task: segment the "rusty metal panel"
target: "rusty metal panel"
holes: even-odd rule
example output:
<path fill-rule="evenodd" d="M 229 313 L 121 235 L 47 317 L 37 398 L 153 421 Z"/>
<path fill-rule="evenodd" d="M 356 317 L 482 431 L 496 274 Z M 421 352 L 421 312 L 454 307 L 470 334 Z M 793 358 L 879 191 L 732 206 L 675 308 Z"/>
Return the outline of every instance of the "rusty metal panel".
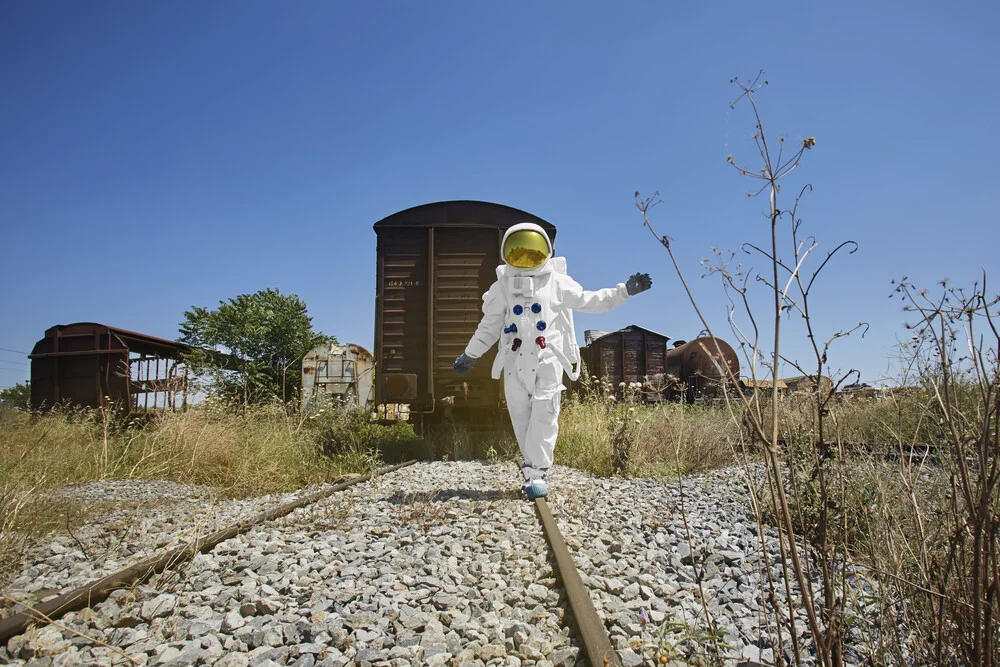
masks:
<path fill-rule="evenodd" d="M 418 395 L 426 394 L 428 334 L 427 328 L 428 298 L 428 233 L 425 228 L 395 229 L 392 234 L 379 235 L 378 242 L 379 277 L 376 288 L 377 316 L 381 323 L 376 332 L 376 358 L 381 363 L 378 373 L 381 379 L 392 373 L 415 374 L 418 379 Z M 382 395 L 384 388 L 380 380 L 376 393 L 376 402 L 383 402 Z"/>
<path fill-rule="evenodd" d="M 634 382 L 643 382 L 646 374 L 645 342 L 642 332 L 636 331 L 632 331 L 622 334 L 622 344 L 624 363 L 624 369 L 622 381 L 629 383 Z"/>
<path fill-rule="evenodd" d="M 616 386 L 622 380 L 621 348 L 620 341 L 617 336 L 612 335 L 604 338 L 599 342 L 600 357 L 598 377 L 606 380 Z"/>
<path fill-rule="evenodd" d="M 458 376 L 451 369 L 451 363 L 462 353 L 480 321 L 482 313 L 482 295 L 495 279 L 495 268 L 499 262 L 498 230 L 486 228 L 443 228 L 435 230 L 435 273 L 433 286 L 434 328 L 433 354 L 436 397 L 455 396 L 477 405 L 499 403 L 499 384 L 489 376 L 496 350 L 488 352 L 468 375 Z"/>
<path fill-rule="evenodd" d="M 46 336 L 35 345 L 31 353 L 32 407 L 36 409 L 50 408 L 63 403 L 92 407 L 100 406 L 104 397 L 128 405 L 128 375 L 121 372 L 123 368 L 127 371 L 127 347 L 106 326 L 90 323 L 79 323 L 53 327 L 46 331 Z"/>
<path fill-rule="evenodd" d="M 596 335 L 603 332 L 592 332 L 589 343 L 581 352 L 591 374 L 612 384 L 616 392 L 620 391 L 619 384 L 623 382 L 630 383 L 635 382 L 644 383 L 646 378 L 666 371 L 666 343 L 670 337 L 633 325 L 615 332 Z"/>
<path fill-rule="evenodd" d="M 645 343 L 645 356 L 646 362 L 645 367 L 647 376 L 652 376 L 666 373 L 665 359 L 666 351 L 666 339 L 663 337 L 647 337 Z"/>

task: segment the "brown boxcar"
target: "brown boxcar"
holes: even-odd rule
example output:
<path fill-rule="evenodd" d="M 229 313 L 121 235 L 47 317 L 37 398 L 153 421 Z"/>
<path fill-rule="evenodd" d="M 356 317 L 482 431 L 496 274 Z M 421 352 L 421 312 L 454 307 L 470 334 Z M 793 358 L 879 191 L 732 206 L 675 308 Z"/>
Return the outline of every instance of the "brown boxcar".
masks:
<path fill-rule="evenodd" d="M 410 419 L 420 424 L 437 422 L 444 417 L 454 417 L 473 422 L 494 418 L 503 401 L 500 383 L 489 376 L 495 350 L 484 356 L 470 373 L 458 377 L 451 369 L 452 362 L 462 353 L 482 316 L 482 297 L 496 278 L 495 269 L 500 262 L 501 238 L 508 227 L 521 222 L 533 222 L 543 227 L 554 242 L 556 227 L 534 215 L 505 205 L 476 201 L 447 201 L 418 206 L 388 216 L 372 226 L 377 236 L 377 271 L 375 321 L 376 398 L 378 405 L 409 404 Z"/>
<path fill-rule="evenodd" d="M 665 359 L 669 337 L 636 325 L 631 325 L 618 331 L 604 334 L 592 340 L 581 350 L 581 356 L 591 376 L 608 381 L 617 390 L 621 382 L 630 383 L 644 383 L 647 376 L 666 374 Z"/>

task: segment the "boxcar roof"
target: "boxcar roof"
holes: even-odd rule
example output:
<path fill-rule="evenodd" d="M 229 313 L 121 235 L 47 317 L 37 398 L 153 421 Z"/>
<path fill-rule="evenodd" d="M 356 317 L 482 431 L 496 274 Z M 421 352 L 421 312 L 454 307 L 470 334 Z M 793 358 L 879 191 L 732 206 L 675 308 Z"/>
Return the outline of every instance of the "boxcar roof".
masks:
<path fill-rule="evenodd" d="M 373 228 L 376 232 L 385 227 L 491 227 L 506 228 L 521 222 L 534 222 L 545 229 L 551 240 L 555 240 L 556 230 L 554 225 L 532 214 L 506 205 L 481 201 L 463 200 L 430 203 L 409 208 L 386 217 L 374 224 Z"/>
<path fill-rule="evenodd" d="M 591 341 L 591 345 L 601 340 L 610 336 L 615 336 L 637 330 L 640 330 L 653 335 L 664 339 L 664 341 L 670 340 L 670 337 L 643 327 L 633 324 L 613 332 L 607 332 Z"/>

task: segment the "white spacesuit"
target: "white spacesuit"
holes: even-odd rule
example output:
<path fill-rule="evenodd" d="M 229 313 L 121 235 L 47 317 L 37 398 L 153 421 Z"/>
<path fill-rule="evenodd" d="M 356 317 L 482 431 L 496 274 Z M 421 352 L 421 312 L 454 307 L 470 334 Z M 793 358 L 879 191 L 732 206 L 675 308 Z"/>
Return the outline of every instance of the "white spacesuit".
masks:
<path fill-rule="evenodd" d="M 557 437 L 563 373 L 575 380 L 579 374 L 579 352 L 573 328 L 572 310 L 599 314 L 621 305 L 631 295 L 648 289 L 651 284 L 648 274 L 634 274 L 627 283 L 596 291 L 587 291 L 566 274 L 565 258 L 553 256 L 551 242 L 542 228 L 534 223 L 521 223 L 508 228 L 502 243 L 505 264 L 497 267 L 497 279 L 483 298 L 483 318 L 464 352 L 452 366 L 457 373 L 467 372 L 499 339 L 499 349 L 492 371 L 493 378 L 503 377 L 507 407 L 523 459 L 524 492 L 529 499 L 547 495 L 545 475 L 552 462 Z"/>

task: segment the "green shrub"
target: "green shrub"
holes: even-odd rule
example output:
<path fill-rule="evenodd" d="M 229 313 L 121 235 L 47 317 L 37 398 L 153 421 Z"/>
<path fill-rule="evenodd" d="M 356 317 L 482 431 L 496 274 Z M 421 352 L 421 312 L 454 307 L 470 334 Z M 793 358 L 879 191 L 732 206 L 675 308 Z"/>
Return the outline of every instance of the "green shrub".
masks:
<path fill-rule="evenodd" d="M 399 421 L 383 424 L 372 418 L 371 414 L 363 410 L 324 408 L 309 417 L 305 422 L 306 428 L 324 456 L 332 458 L 345 457 L 352 459 L 368 457 L 379 457 L 385 452 L 392 452 L 403 448 L 416 439 L 412 426 L 409 422 Z"/>

